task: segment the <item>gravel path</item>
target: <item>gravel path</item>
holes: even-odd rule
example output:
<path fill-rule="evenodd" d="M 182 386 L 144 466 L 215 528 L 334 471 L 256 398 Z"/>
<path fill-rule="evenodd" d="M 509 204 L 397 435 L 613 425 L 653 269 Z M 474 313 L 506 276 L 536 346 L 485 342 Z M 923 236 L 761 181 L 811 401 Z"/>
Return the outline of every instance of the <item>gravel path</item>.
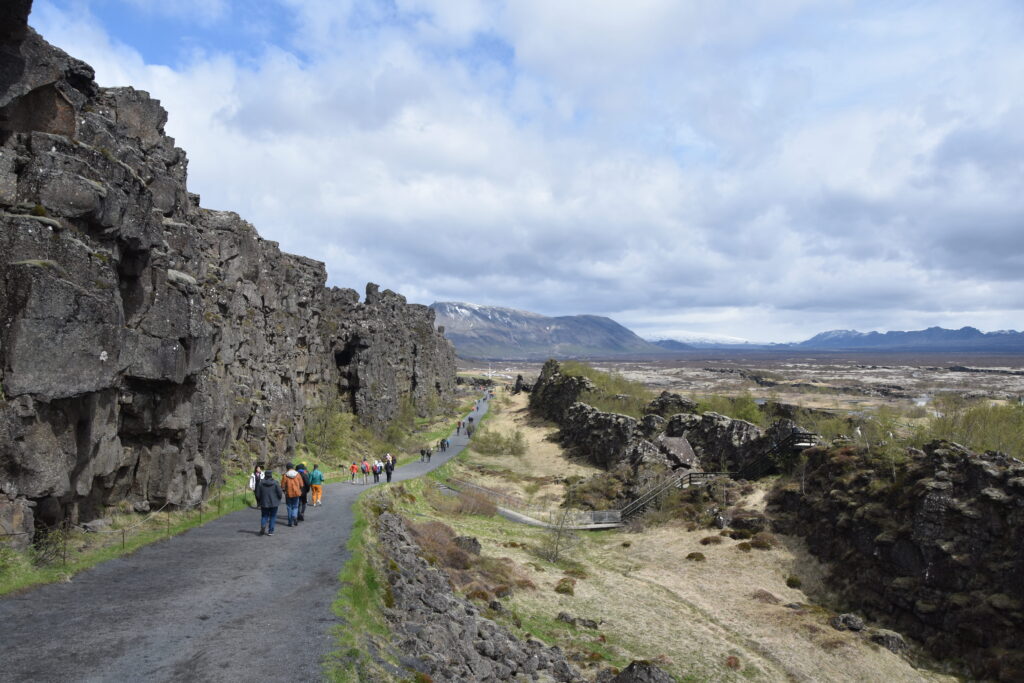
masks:
<path fill-rule="evenodd" d="M 368 486 L 338 483 L 325 486 L 323 506 L 307 508 L 306 521 L 293 528 L 287 528 L 283 503 L 273 537 L 258 537 L 259 511 L 252 508 L 232 513 L 175 537 L 145 547 L 128 556 L 104 563 L 76 575 L 69 583 L 48 585 L 0 600 L 0 681 L 313 681 L 323 679 L 321 660 L 334 648 L 333 630 L 344 623 L 331 609 L 339 588 L 338 573 L 349 557 L 345 545 L 352 528 L 351 504 Z M 394 482 L 420 476 L 458 454 L 467 443 L 465 436 L 452 437 L 449 451 L 435 454 L 430 463 L 414 461 L 395 470 Z M 481 401 L 479 409 L 469 414 L 477 421 L 487 410 L 487 401 Z"/>

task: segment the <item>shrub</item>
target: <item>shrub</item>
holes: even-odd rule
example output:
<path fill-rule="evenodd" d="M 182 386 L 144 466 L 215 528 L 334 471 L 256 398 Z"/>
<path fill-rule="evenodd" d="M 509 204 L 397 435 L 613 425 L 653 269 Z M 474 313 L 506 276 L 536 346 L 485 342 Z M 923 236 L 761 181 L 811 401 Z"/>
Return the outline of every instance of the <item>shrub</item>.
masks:
<path fill-rule="evenodd" d="M 751 539 L 750 544 L 753 548 L 764 550 L 768 550 L 774 547 L 775 543 L 775 538 L 770 533 L 762 532 L 757 534 Z"/>
<path fill-rule="evenodd" d="M 700 540 L 700 544 L 705 545 L 716 545 L 724 543 L 722 536 L 708 536 Z"/>
<path fill-rule="evenodd" d="M 564 577 L 558 581 L 554 589 L 557 593 L 569 595 L 574 595 L 574 591 L 576 580 L 570 577 Z"/>
<path fill-rule="evenodd" d="M 567 576 L 578 579 L 585 579 L 589 577 L 587 573 L 583 568 L 575 568 L 566 569 L 563 573 Z"/>
<path fill-rule="evenodd" d="M 458 512 L 469 515 L 493 516 L 497 514 L 497 507 L 487 496 L 482 493 L 474 491 L 460 491 L 457 498 L 458 502 Z"/>
<path fill-rule="evenodd" d="M 731 655 L 726 658 L 725 665 L 729 668 L 735 670 L 739 670 L 741 666 L 740 660 L 737 656 Z"/>
<path fill-rule="evenodd" d="M 786 583 L 787 587 L 795 589 L 799 589 L 802 585 L 802 582 L 800 578 L 794 575 L 787 576 Z"/>
<path fill-rule="evenodd" d="M 737 544 L 736 548 L 741 551 L 745 552 L 749 552 L 752 550 L 752 546 L 750 542 L 744 541 Z"/>
<path fill-rule="evenodd" d="M 705 554 L 698 552 L 690 552 L 686 557 L 687 560 L 698 562 L 702 562 L 706 560 Z"/>
<path fill-rule="evenodd" d="M 729 537 L 735 540 L 745 540 L 749 539 L 754 535 L 753 532 L 747 529 L 735 529 L 728 532 Z"/>
<path fill-rule="evenodd" d="M 759 589 L 750 596 L 756 600 L 768 604 L 780 604 L 781 600 L 773 594 L 763 589 Z"/>

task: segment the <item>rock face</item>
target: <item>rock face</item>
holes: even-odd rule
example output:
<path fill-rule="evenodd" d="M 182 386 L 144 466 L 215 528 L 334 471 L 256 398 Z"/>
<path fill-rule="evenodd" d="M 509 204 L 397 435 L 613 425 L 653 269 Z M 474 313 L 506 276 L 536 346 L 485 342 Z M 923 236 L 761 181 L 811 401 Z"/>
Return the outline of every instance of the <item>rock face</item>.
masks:
<path fill-rule="evenodd" d="M 752 456 L 759 452 L 760 442 L 763 436 L 762 430 L 754 424 L 715 413 L 709 412 L 701 415 L 691 414 L 680 414 L 672 416 L 666 425 L 665 434 L 670 437 L 685 438 L 693 449 L 698 459 L 709 469 L 720 471 L 732 471 L 740 469 Z"/>
<path fill-rule="evenodd" d="M 594 388 L 592 382 L 584 377 L 563 374 L 557 361 L 551 359 L 545 362 L 539 375 L 531 390 L 529 404 L 531 411 L 549 420 L 559 422 L 570 406 L 579 401 L 583 393 Z"/>
<path fill-rule="evenodd" d="M 498 624 L 481 616 L 478 609 L 470 603 L 454 595 L 444 573 L 433 568 L 419 556 L 419 550 L 401 519 L 386 511 L 376 520 L 380 547 L 388 567 L 387 581 L 394 604 L 384 612 L 392 625 L 394 654 L 405 668 L 425 674 L 438 683 L 449 681 L 509 681 L 521 676 L 528 680 L 583 682 L 583 678 L 569 663 L 559 648 L 550 648 L 535 640 L 521 641 Z"/>
<path fill-rule="evenodd" d="M 0 11 L 0 253 L 0 497 L 48 523 L 91 518 L 101 506 L 124 498 L 156 505 L 195 502 L 218 476 L 224 455 L 274 462 L 285 458 L 303 438 L 307 408 L 329 401 L 341 403 L 369 425 L 388 422 L 408 399 L 421 415 L 452 397 L 455 356 L 426 306 L 410 305 L 400 295 L 368 285 L 364 302 L 354 290 L 327 289 L 323 263 L 283 253 L 234 213 L 207 210 L 186 190 L 186 156 L 162 130 L 167 113 L 145 93 L 129 88 L 98 88 L 91 68 L 50 45 L 24 24 L 29 2 L 13 2 Z"/>
<path fill-rule="evenodd" d="M 933 442 L 898 467 L 894 481 L 892 464 L 853 450 L 811 451 L 802 494 L 798 482 L 774 491 L 770 509 L 781 532 L 804 535 L 813 553 L 835 564 L 831 579 L 848 602 L 871 617 L 921 641 L 934 655 L 966 662 L 974 678 L 1024 681 L 1024 475 L 1024 463 L 997 454 L 979 455 L 947 442 Z M 882 644 L 899 650 L 901 641 L 894 637 Z"/>

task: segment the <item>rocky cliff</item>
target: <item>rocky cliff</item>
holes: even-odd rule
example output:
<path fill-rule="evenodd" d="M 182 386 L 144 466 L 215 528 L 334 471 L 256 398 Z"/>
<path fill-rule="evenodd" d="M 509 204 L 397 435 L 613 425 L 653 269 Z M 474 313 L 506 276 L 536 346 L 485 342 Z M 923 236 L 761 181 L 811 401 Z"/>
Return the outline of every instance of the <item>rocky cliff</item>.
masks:
<path fill-rule="evenodd" d="M 776 420 L 766 431 L 751 423 L 711 412 L 698 415 L 696 403 L 677 394 L 664 392 L 648 404 L 641 419 L 599 410 L 585 402 L 588 393 L 596 390 L 590 379 L 563 373 L 558 361 L 550 360 L 545 363 L 531 391 L 529 403 L 532 412 L 559 425 L 559 441 L 574 454 L 608 470 L 574 492 L 576 503 L 587 506 L 615 507 L 635 498 L 651 483 L 661 480 L 668 471 L 692 469 L 698 471 L 736 472 L 760 458 L 770 445 L 781 442 L 797 425 L 789 419 Z M 603 500 L 590 494 L 594 490 L 602 491 Z"/>
<path fill-rule="evenodd" d="M 455 595 L 444 572 L 431 566 L 420 556 L 421 551 L 409 533 L 403 520 L 390 512 L 384 512 L 376 522 L 381 554 L 388 569 L 386 575 L 390 605 L 384 612 L 392 627 L 395 658 L 407 669 L 421 673 L 417 680 L 446 681 L 504 681 L 519 680 L 580 682 L 585 680 L 557 647 L 549 647 L 533 638 L 523 642 L 495 622 L 482 616 L 478 607 Z"/>
<path fill-rule="evenodd" d="M 204 209 L 186 186 L 187 156 L 163 133 L 166 111 L 143 91 L 97 87 L 90 67 L 45 42 L 26 23 L 31 0 L 13 0 L 0 9 L 0 413 L 0 523 L 30 531 L 34 518 L 50 525 L 63 518 L 88 519 L 100 506 L 128 498 L 141 506 L 195 502 L 219 475 L 222 459 L 229 454 L 274 461 L 285 458 L 303 438 L 306 409 L 326 401 L 340 402 L 367 424 L 385 424 L 408 399 L 421 415 L 452 397 L 455 356 L 428 307 L 408 304 L 402 296 L 369 284 L 363 302 L 354 290 L 327 288 L 323 263 L 283 253 L 234 213 Z"/>
<path fill-rule="evenodd" d="M 904 456 L 897 454 L 877 455 L 852 449 L 810 451 L 804 480 L 781 485 L 772 495 L 769 509 L 779 530 L 805 537 L 812 552 L 832 564 L 830 579 L 849 604 L 874 619 L 920 640 L 933 655 L 964 664 L 975 678 L 1024 681 L 1024 463 L 1000 454 L 975 454 L 948 442 L 935 442 Z"/>

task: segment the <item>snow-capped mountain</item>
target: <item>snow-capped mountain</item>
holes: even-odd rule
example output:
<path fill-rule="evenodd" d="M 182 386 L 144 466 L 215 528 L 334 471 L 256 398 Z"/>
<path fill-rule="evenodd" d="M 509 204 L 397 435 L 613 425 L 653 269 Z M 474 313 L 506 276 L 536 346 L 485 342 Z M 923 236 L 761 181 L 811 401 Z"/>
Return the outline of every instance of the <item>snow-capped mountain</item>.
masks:
<path fill-rule="evenodd" d="M 669 350 L 648 342 L 610 318 L 591 315 L 549 317 L 527 311 L 459 302 L 437 302 L 431 305 L 436 314 L 436 326 L 444 326 L 446 336 L 453 342 L 459 355 L 468 358 L 519 360 L 542 360 L 550 357 L 569 358 L 656 358 L 693 348 L 685 345 L 681 348 Z"/>

